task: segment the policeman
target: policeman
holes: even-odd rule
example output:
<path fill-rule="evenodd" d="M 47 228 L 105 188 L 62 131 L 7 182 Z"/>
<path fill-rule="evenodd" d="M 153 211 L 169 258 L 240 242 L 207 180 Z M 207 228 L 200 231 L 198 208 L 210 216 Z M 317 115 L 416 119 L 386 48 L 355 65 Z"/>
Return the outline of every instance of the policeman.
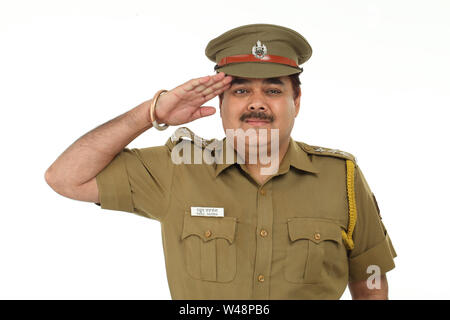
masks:
<path fill-rule="evenodd" d="M 124 211 L 161 221 L 169 288 L 173 299 L 339 299 L 348 284 L 353 299 L 387 299 L 387 282 L 385 273 L 394 268 L 395 251 L 381 219 L 376 201 L 353 155 L 344 151 L 316 146 L 297 141 L 290 136 L 300 105 L 300 66 L 310 58 L 312 50 L 307 41 L 295 31 L 284 27 L 266 24 L 255 24 L 235 28 L 210 41 L 206 48 L 206 56 L 215 63 L 216 74 L 191 80 L 169 91 L 161 90 L 151 99 L 91 131 L 73 143 L 46 171 L 45 180 L 57 192 L 69 198 L 93 202 L 105 209 Z M 164 145 L 144 148 L 125 148 L 133 139 L 152 127 L 163 130 L 170 126 L 185 124 L 215 113 L 215 108 L 203 104 L 219 95 L 220 114 L 226 137 L 220 140 L 204 140 L 185 127 L 177 129 Z M 261 152 L 264 148 L 270 162 Z"/>

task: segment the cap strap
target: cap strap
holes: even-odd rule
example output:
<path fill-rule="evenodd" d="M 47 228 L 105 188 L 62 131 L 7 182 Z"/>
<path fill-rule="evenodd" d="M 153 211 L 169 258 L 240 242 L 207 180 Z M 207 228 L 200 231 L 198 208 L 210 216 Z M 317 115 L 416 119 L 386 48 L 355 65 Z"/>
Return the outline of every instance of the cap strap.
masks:
<path fill-rule="evenodd" d="M 230 56 L 222 58 L 218 64 L 219 67 L 232 63 L 249 62 L 266 62 L 282 64 L 288 65 L 294 67 L 298 67 L 297 63 L 293 60 L 289 58 L 281 56 L 273 55 L 266 55 L 261 58 L 257 58 L 251 54 L 244 55 L 238 55 Z"/>

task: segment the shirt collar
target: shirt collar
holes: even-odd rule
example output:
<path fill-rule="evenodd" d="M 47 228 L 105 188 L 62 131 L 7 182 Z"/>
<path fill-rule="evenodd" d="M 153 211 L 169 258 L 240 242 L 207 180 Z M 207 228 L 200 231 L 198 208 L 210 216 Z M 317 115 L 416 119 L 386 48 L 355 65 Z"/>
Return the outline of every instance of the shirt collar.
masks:
<path fill-rule="evenodd" d="M 297 142 L 291 137 L 289 143 L 288 149 L 283 159 L 280 164 L 279 173 L 286 173 L 290 166 L 292 166 L 299 170 L 305 171 L 313 173 L 319 173 L 319 170 L 313 165 L 311 160 L 307 153 L 303 150 Z"/>
<path fill-rule="evenodd" d="M 233 149 L 233 161 L 231 162 L 227 162 L 227 153 L 226 142 L 227 144 L 226 138 L 223 138 L 219 143 L 220 148 L 218 150 L 217 148 L 218 156 L 216 159 L 218 159 L 222 160 L 222 163 L 216 163 L 215 166 L 215 177 L 216 177 L 224 170 L 238 162 L 237 160 L 239 157 L 236 151 L 236 150 Z"/>
<path fill-rule="evenodd" d="M 280 164 L 278 174 L 286 173 L 291 166 L 295 167 L 296 169 L 313 173 L 319 173 L 319 170 L 312 164 L 311 160 L 306 152 L 300 147 L 298 143 L 294 141 L 292 137 L 290 139 L 288 149 L 285 155 Z M 236 163 L 239 157 L 236 151 L 233 148 L 233 157 L 234 161 L 230 163 L 226 163 L 226 154 L 227 148 L 225 147 L 226 139 L 225 137 L 221 142 L 221 148 L 217 151 L 222 152 L 223 150 L 223 156 L 219 156 L 219 158 L 223 159 L 223 163 L 215 163 L 215 175 L 216 177 L 223 171 Z"/>

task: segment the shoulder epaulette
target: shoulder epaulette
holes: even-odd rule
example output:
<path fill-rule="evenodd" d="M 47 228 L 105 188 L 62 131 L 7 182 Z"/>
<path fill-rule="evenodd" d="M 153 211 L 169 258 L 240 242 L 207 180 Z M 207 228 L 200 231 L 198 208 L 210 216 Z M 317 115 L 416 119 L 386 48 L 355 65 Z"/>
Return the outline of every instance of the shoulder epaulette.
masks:
<path fill-rule="evenodd" d="M 167 141 L 166 144 L 168 146 L 171 151 L 175 145 L 184 140 L 188 140 L 190 141 L 195 145 L 199 147 L 204 148 L 212 147 L 212 145 L 216 146 L 215 145 L 218 140 L 216 139 L 210 139 L 208 140 L 198 136 L 192 131 L 189 128 L 185 127 L 181 127 L 177 129 Z"/>
<path fill-rule="evenodd" d="M 347 230 L 342 230 L 342 237 L 345 247 L 349 250 L 353 250 L 355 245 L 352 237 L 354 229 L 356 224 L 357 216 L 357 212 L 355 194 L 355 173 L 356 157 L 349 153 L 341 150 L 309 145 L 305 143 L 300 142 L 300 146 L 301 146 L 303 150 L 310 154 L 329 156 L 345 159 L 346 165 L 346 184 L 348 204 L 348 223 Z"/>
<path fill-rule="evenodd" d="M 341 158 L 348 160 L 350 160 L 356 163 L 356 157 L 352 155 L 353 154 L 338 149 L 334 149 L 317 146 L 309 145 L 305 143 L 301 142 L 299 142 L 299 143 L 303 150 L 307 152 L 307 153 L 319 155 L 329 156 Z"/>

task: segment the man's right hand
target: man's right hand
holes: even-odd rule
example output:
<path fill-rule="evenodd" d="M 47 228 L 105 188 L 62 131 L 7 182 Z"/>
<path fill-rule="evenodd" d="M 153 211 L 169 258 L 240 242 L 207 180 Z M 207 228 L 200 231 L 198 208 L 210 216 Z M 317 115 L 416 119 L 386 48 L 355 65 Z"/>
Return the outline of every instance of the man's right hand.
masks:
<path fill-rule="evenodd" d="M 45 178 L 47 182 L 55 191 L 64 196 L 82 201 L 99 202 L 99 195 L 96 177 L 100 171 L 108 165 L 118 153 L 134 139 L 149 128 L 149 108 L 150 104 L 146 101 L 127 112 L 101 125 L 82 136 L 64 151 L 45 172 Z M 207 101 L 229 88 L 232 77 L 220 73 L 213 76 L 208 76 L 191 80 L 171 90 L 159 98 L 156 108 L 156 119 L 160 124 L 177 125 L 189 122 L 215 113 L 215 108 L 208 106 L 201 107 Z"/>
<path fill-rule="evenodd" d="M 202 117 L 210 116 L 216 112 L 215 108 L 210 106 L 201 106 L 206 102 L 228 89 L 232 80 L 232 76 L 227 76 L 222 72 L 215 75 L 202 77 L 190 80 L 160 96 L 155 107 L 155 113 L 156 121 L 161 124 L 174 125 L 178 125 L 191 122 Z"/>

